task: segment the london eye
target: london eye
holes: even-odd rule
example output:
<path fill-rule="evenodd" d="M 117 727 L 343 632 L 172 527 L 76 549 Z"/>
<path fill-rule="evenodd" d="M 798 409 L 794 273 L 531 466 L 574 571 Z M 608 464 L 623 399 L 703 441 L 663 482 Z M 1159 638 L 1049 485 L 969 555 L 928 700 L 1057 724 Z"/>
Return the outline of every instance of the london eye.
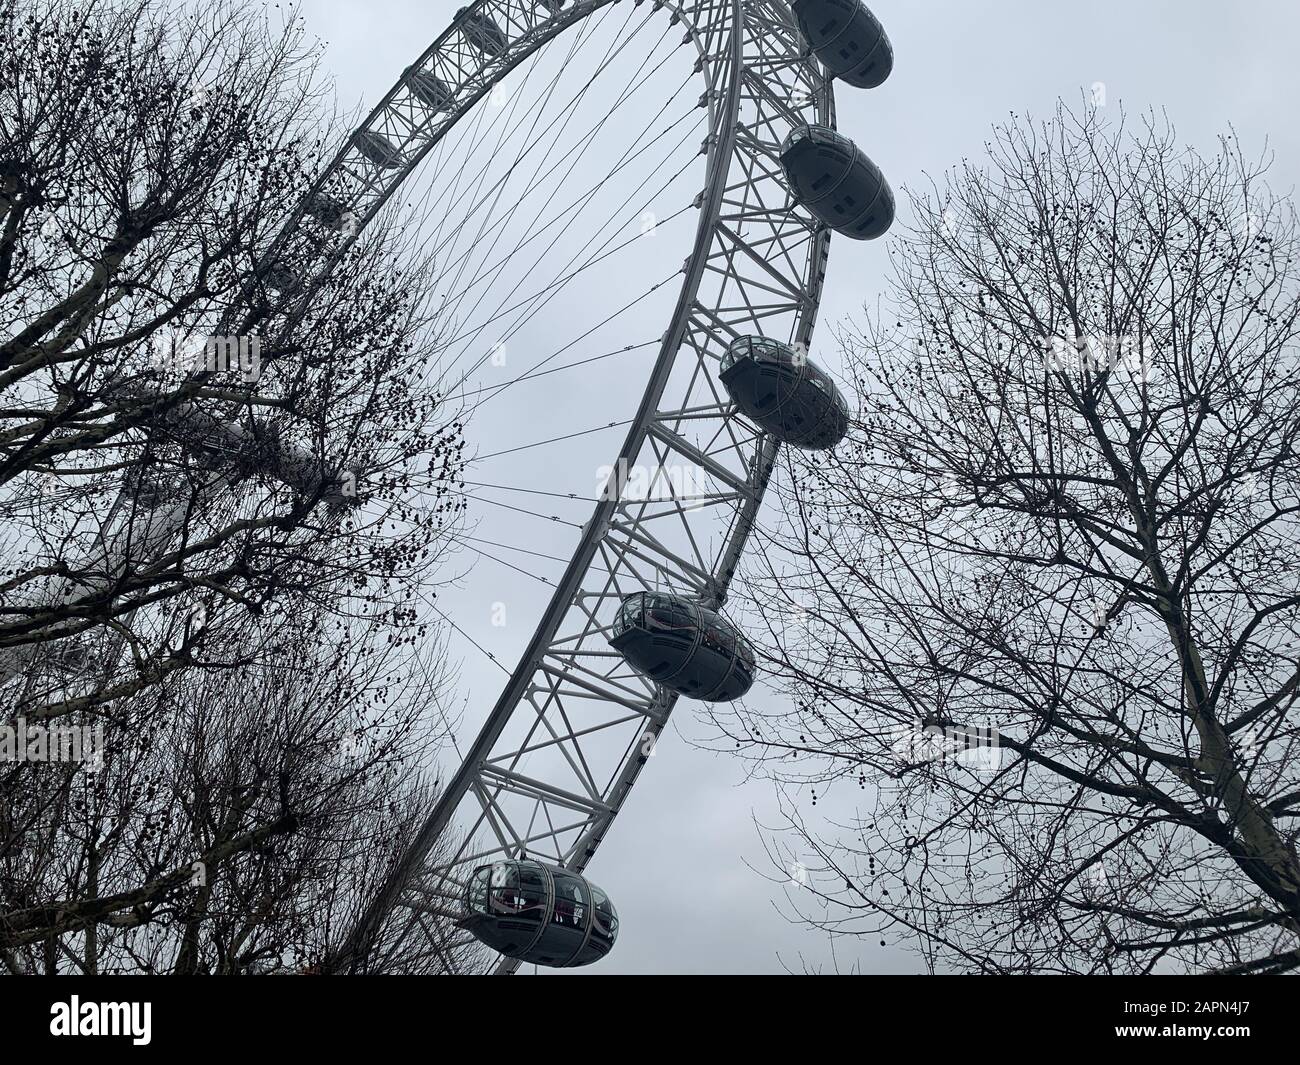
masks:
<path fill-rule="evenodd" d="M 691 52 L 704 180 L 691 202 L 694 232 L 640 397 L 609 467 L 611 471 L 515 667 L 429 816 L 334 958 L 335 969 L 359 971 L 397 946 L 442 955 L 457 936 L 473 936 L 497 953 L 496 973 L 512 973 L 522 961 L 574 966 L 603 957 L 614 944 L 618 921 L 609 897 L 582 875 L 616 820 L 678 698 L 735 699 L 754 682 L 755 658 L 744 636 L 725 616 L 726 597 L 782 443 L 810 449 L 831 447 L 845 434 L 847 412 L 833 381 L 808 357 L 833 230 L 855 240 L 881 236 L 893 219 L 893 196 L 881 172 L 849 138 L 835 131 L 833 81 L 864 88 L 883 82 L 893 63 L 884 29 L 858 0 L 777 0 L 633 4 L 599 0 L 484 0 L 458 12 L 451 25 L 411 64 L 339 152 L 269 253 L 287 294 L 303 302 L 365 224 L 430 156 L 447 172 L 461 164 L 445 143 L 511 73 L 621 7 L 606 55 L 644 34 L 622 61 L 632 63 L 655 30 L 671 30 Z M 458 842 L 452 858 L 430 859 L 436 841 L 450 830 Z M 672 471 L 686 464 L 700 474 L 688 493 L 673 484 Z M 628 493 L 629 469 L 665 491 Z M 559 81 L 574 63 L 575 47 L 557 67 Z"/>
<path fill-rule="evenodd" d="M 439 266 L 445 347 L 430 375 L 475 419 L 500 394 L 526 395 L 531 426 L 558 412 L 567 432 L 475 457 L 476 470 L 544 444 L 605 441 L 606 471 L 595 497 L 477 480 L 482 502 L 572 530 L 563 555 L 519 548 L 555 572 L 510 568 L 546 585 L 547 597 L 512 668 L 496 660 L 505 680 L 425 820 L 329 961 L 331 971 L 368 972 L 394 955 L 438 960 L 473 939 L 495 954 L 494 972 L 511 973 L 523 962 L 569 967 L 598 960 L 614 948 L 619 924 L 614 902 L 584 875 L 618 816 L 680 698 L 725 702 L 743 697 L 760 671 L 750 642 L 725 605 L 782 444 L 809 450 L 831 449 L 847 432 L 849 411 L 835 384 L 810 355 L 832 232 L 857 240 L 882 236 L 894 218 L 893 192 L 879 169 L 835 124 L 833 83 L 868 89 L 887 78 L 894 58 L 886 33 L 860 0 L 650 0 L 482 0 L 459 10 L 449 26 L 409 65 L 322 171 L 260 259 L 254 284 L 277 293 L 277 314 L 291 323 L 303 313 L 354 240 L 395 195 L 422 197 Z M 582 518 L 537 512 L 506 492 L 552 497 L 590 508 Z M 613 367 L 621 387 L 562 384 L 564 373 Z M 183 405 L 170 415 L 171 427 L 210 438 L 240 432 L 232 425 L 190 425 Z M 491 380 L 474 375 L 509 346 L 531 355 Z M 601 136 L 617 145 L 593 178 L 578 167 Z M 506 544 L 467 537 L 474 554 L 499 563 Z M 162 514 L 149 535 L 164 543 L 182 517 Z M 299 477 L 293 454 L 269 456 L 283 479 Z M 611 396 L 631 393 L 636 399 L 616 414 Z"/>

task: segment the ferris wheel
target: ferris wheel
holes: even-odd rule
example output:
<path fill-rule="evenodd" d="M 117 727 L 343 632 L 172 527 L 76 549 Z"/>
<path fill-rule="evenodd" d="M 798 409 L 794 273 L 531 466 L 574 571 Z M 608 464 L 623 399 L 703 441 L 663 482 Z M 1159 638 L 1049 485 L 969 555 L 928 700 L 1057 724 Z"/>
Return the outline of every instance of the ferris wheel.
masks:
<path fill-rule="evenodd" d="M 832 379 L 808 358 L 832 230 L 860 240 L 880 236 L 894 219 L 893 193 L 875 165 L 835 128 L 832 79 L 863 88 L 880 84 L 892 69 L 892 49 L 877 19 L 857 0 L 480 0 L 465 9 L 406 70 L 337 154 L 263 259 L 262 279 L 281 291 L 287 309 L 304 306 L 352 241 L 393 195 L 431 167 L 441 223 L 431 238 L 454 276 L 448 301 L 463 313 L 447 326 L 467 362 L 439 371 L 459 383 L 485 361 L 489 327 L 518 324 L 592 276 L 626 297 L 581 336 L 618 334 L 624 309 L 658 299 L 662 316 L 652 338 L 564 364 L 553 361 L 572 344 L 471 395 L 471 410 L 512 386 L 640 349 L 647 358 L 619 375 L 636 377 L 639 396 L 626 418 L 596 427 L 622 436 L 586 519 L 572 521 L 573 545 L 546 583 L 550 594 L 513 669 L 436 805 L 328 967 L 359 972 L 394 952 L 444 958 L 460 938 L 473 937 L 499 955 L 494 971 L 509 974 L 523 961 L 566 967 L 603 958 L 618 935 L 611 899 L 582 876 L 635 785 L 679 697 L 722 701 L 742 697 L 756 678 L 754 652 L 723 606 L 782 443 L 812 449 L 833 447 L 848 429 L 848 410 Z M 675 192 L 696 181 L 669 217 L 687 229 L 688 256 L 669 279 L 642 278 L 616 265 L 620 227 L 598 229 L 566 259 L 571 235 L 631 160 L 645 161 L 681 132 L 695 167 L 652 167 Z M 592 187 L 573 180 L 569 157 L 587 151 L 583 137 L 569 154 L 542 141 L 576 112 L 566 99 L 600 107 L 599 129 L 639 133 Z M 512 246 L 498 243 L 522 212 L 493 169 L 525 177 L 530 192 L 555 183 Z M 656 102 L 638 91 L 667 67 L 659 47 L 687 50 L 686 77 Z M 493 106 L 498 87 L 533 80 L 535 107 Z M 615 204 L 614 219 L 645 218 L 644 202 L 631 193 Z M 554 252 L 563 262 L 551 277 L 530 250 Z M 502 149 L 508 130 L 524 145 L 514 154 Z M 464 162 L 476 150 L 486 155 L 481 173 Z M 673 119 L 676 100 L 686 100 L 688 120 Z M 551 210 L 559 192 L 574 202 Z M 453 852 L 434 846 L 451 835 Z"/>

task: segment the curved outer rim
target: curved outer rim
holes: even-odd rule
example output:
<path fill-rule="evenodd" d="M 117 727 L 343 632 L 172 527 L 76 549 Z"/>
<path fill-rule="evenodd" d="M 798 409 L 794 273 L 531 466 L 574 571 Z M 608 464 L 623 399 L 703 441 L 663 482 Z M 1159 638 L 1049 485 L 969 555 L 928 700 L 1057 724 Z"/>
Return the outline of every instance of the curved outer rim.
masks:
<path fill-rule="evenodd" d="M 524 653 L 456 774 L 382 886 L 325 968 L 363 970 L 377 946 L 421 935 L 431 953 L 442 954 L 447 942 L 436 920 L 456 919 L 459 882 L 451 870 L 490 862 L 493 856 L 524 857 L 538 836 L 502 834 L 509 821 L 492 813 L 502 792 L 536 801 L 549 815 L 553 806 L 585 813 L 580 832 L 555 864 L 581 873 L 624 803 L 678 696 L 645 680 L 653 693 L 638 702 L 626 697 L 627 686 L 597 683 L 577 666 L 578 651 L 558 652 L 557 629 L 572 609 L 586 609 L 582 585 L 596 558 L 619 538 L 618 564 L 642 565 L 690 586 L 704 605 L 720 608 L 755 520 L 780 444 L 749 426 L 751 450 L 739 471 L 727 468 L 720 454 L 696 448 L 674 429 L 713 417 L 722 431 L 737 420 L 730 400 L 666 412 L 658 409 L 667 385 L 682 357 L 716 369 L 717 354 L 708 351 L 771 321 L 789 321 L 789 343 L 808 345 L 814 324 L 831 233 L 794 206 L 777 157 L 783 124 L 834 123 L 831 84 L 804 48 L 786 0 L 655 0 L 686 28 L 697 49 L 709 114 L 706 178 L 696 235 L 673 316 L 614 470 L 621 472 L 600 501 Z M 537 0 L 478 0 L 470 10 L 489 14 L 505 31 L 510 46 L 500 57 L 483 57 L 469 45 L 458 18 L 408 70 L 360 127 L 401 140 L 405 165 L 387 171 L 371 163 L 348 141 L 312 187 L 268 254 L 289 253 L 312 222 L 305 207 L 320 190 L 350 203 L 357 223 L 326 255 L 300 253 L 313 269 L 290 316 L 296 318 L 355 236 L 445 133 L 508 72 L 578 20 L 617 0 L 582 0 L 553 14 Z M 516 710 L 542 718 L 550 711 L 524 701 L 543 688 L 547 707 L 563 700 L 565 683 L 583 699 L 606 696 L 625 721 L 629 707 L 641 717 L 640 746 L 630 746 L 609 786 L 586 797 L 513 772 L 527 742 L 506 771 L 495 766 L 504 756 L 488 757 Z M 731 527 L 709 572 L 670 552 L 637 525 L 624 494 L 626 472 L 646 447 L 699 465 L 725 487 L 734 509 Z M 475 801 L 502 844 L 467 856 L 464 843 L 452 864 L 425 869 L 426 858 L 462 805 Z M 432 70 L 455 88 L 456 107 L 441 114 L 417 102 L 406 80 L 416 70 Z M 720 273 L 740 294 L 735 306 L 704 306 L 697 299 L 706 270 Z M 478 59 L 470 74 L 449 80 L 446 62 Z M 781 205 L 756 204 L 758 187 L 783 194 Z M 513 973 L 519 962 L 501 957 L 496 972 Z M 553 740 L 578 746 L 578 734 L 565 720 L 570 734 Z M 744 238 L 745 228 L 764 228 L 761 242 Z M 701 508 L 676 504 L 677 517 Z M 547 661 L 558 659 L 573 667 L 558 670 Z"/>

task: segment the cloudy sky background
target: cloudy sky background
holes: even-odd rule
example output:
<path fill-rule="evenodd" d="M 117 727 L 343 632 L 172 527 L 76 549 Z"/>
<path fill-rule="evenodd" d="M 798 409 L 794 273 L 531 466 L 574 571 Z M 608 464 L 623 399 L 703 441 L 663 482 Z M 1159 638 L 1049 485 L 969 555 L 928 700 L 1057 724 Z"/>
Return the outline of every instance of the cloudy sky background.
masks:
<path fill-rule="evenodd" d="M 1022 1 L 878 0 L 872 5 L 893 40 L 897 65 L 888 83 L 868 93 L 841 86 L 837 92 L 838 125 L 880 165 L 896 189 L 922 188 L 961 159 L 979 160 L 991 126 L 1014 113 L 1046 117 L 1059 96 L 1074 105 L 1099 88 L 1107 115 L 1163 108 L 1186 144 L 1210 155 L 1217 135 L 1234 127 L 1248 153 L 1274 152 L 1270 183 L 1278 194 L 1291 195 L 1300 169 L 1300 127 L 1290 115 L 1300 90 L 1294 43 L 1300 39 L 1300 5 L 1273 0 L 1237 3 L 1097 0 L 1089 5 Z M 781 883 L 765 855 L 756 823 L 775 823 L 777 806 L 769 783 L 747 779 L 742 763 L 692 746 L 709 732 L 685 701 L 589 872 L 613 897 L 623 920 L 619 945 L 596 970 L 610 972 L 767 972 L 832 965 L 831 945 L 782 916 L 795 887 Z M 343 109 L 372 106 L 455 15 L 454 0 L 302 0 L 307 31 L 324 42 L 324 63 Z M 472 448 L 484 455 L 630 416 L 653 349 L 587 374 L 558 374 L 545 385 L 504 394 L 469 427 Z M 529 570 L 533 578 L 484 558 L 438 602 L 473 639 L 511 665 L 548 595 L 537 575 L 559 572 L 559 565 L 492 550 L 497 557 Z M 627 272 L 598 277 L 552 308 L 550 322 L 511 340 L 508 363 L 488 385 L 530 365 L 527 348 L 552 352 L 562 345 L 546 332 L 641 290 L 664 262 L 678 265 L 689 250 L 689 228 L 666 228 Z M 482 479 L 593 495 L 597 467 L 609 461 L 624 431 L 620 428 L 551 449 L 541 448 L 482 464 Z M 860 243 L 834 240 L 813 357 L 836 368 L 828 329 L 885 292 L 889 242 Z M 479 537 L 563 557 L 574 531 L 490 506 L 478 506 Z M 453 634 L 465 702 L 463 741 L 473 736 L 505 675 L 466 641 Z M 903 942 L 873 938 L 835 943 L 835 962 L 870 972 L 917 972 L 920 963 Z M 662 301 L 648 303 L 626 337 L 641 343 L 666 327 Z M 850 816 L 859 792 L 821 796 L 814 817 Z M 590 504 L 547 510 L 581 522 Z M 664 216 L 690 198 L 675 189 L 664 201 Z M 570 357 L 605 350 L 606 335 Z M 505 605 L 507 624 L 493 625 L 495 604 Z M 662 85 L 675 85 L 672 62 L 665 64 Z M 476 560 L 468 553 L 455 562 L 464 571 Z"/>

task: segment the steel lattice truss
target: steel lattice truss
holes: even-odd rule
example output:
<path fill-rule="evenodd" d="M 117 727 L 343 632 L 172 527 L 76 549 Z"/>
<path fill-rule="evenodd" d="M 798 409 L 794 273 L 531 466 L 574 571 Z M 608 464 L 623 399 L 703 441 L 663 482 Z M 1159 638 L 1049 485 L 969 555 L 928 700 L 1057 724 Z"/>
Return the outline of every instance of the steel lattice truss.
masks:
<path fill-rule="evenodd" d="M 673 709 L 676 696 L 632 671 L 605 638 L 621 598 L 637 590 L 663 588 L 720 608 L 771 474 L 778 444 L 737 415 L 715 373 L 728 341 L 752 333 L 806 345 L 813 329 L 830 236 L 794 205 L 778 161 L 779 144 L 794 125 L 814 121 L 833 124 L 830 84 L 804 49 L 789 9 L 781 0 L 684 0 L 679 5 L 659 4 L 695 47 L 708 121 L 705 186 L 696 201 L 699 220 L 693 251 L 684 266 L 681 291 L 636 416 L 614 464 L 615 473 L 519 663 L 436 808 L 336 959 L 340 967 L 369 968 L 400 947 L 403 958 L 442 954 L 454 930 L 465 876 L 473 866 L 503 857 L 531 856 L 579 871 L 586 867 L 616 817 Z M 358 231 L 446 132 L 509 71 L 571 25 L 614 0 L 587 0 L 561 8 L 558 0 L 482 0 L 467 11 L 408 69 L 313 187 L 350 211 L 349 222 L 313 217 L 306 203 L 273 246 L 269 259 L 293 270 L 301 308 Z M 433 866 L 427 855 L 448 830 L 460 841 L 451 864 Z M 430 105 L 416 92 L 418 75 L 433 73 L 450 94 Z M 625 499 L 629 469 L 648 471 L 649 492 Z M 504 39 L 485 37 L 483 16 L 492 19 Z M 681 493 L 680 469 L 691 469 L 691 494 Z M 511 972 L 517 963 L 502 958 L 497 971 Z"/>

